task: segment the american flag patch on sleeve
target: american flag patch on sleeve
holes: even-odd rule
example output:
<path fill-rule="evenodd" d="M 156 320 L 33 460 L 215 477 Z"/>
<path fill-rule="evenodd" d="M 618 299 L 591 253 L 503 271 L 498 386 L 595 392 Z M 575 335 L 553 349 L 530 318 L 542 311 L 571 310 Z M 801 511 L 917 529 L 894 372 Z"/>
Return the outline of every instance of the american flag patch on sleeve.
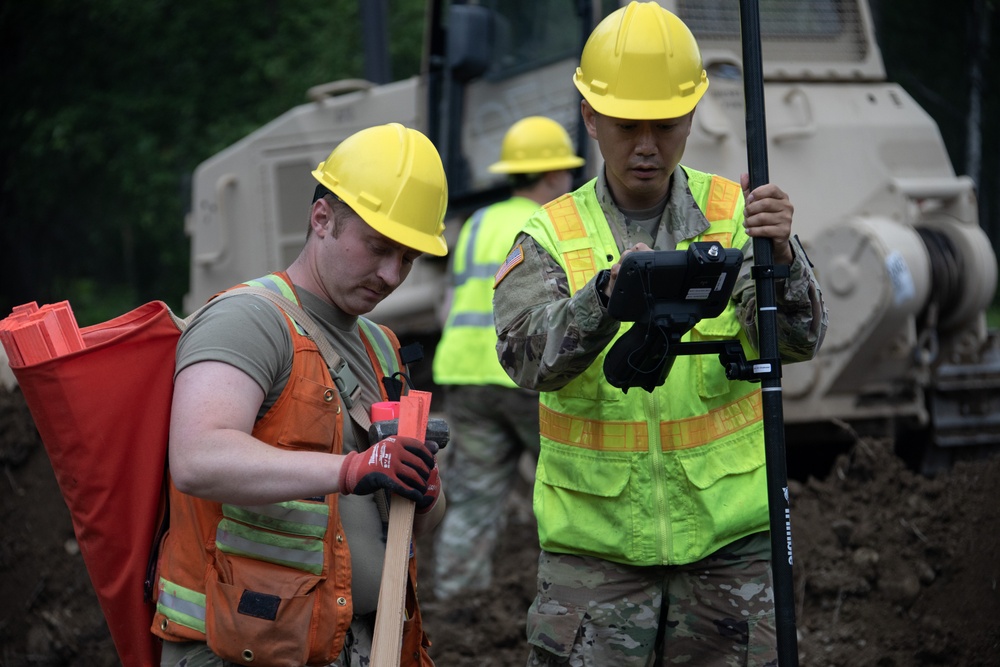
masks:
<path fill-rule="evenodd" d="M 495 275 L 494 288 L 500 283 L 513 268 L 523 262 L 524 258 L 523 250 L 521 244 L 513 248 L 502 265 L 500 266 Z"/>

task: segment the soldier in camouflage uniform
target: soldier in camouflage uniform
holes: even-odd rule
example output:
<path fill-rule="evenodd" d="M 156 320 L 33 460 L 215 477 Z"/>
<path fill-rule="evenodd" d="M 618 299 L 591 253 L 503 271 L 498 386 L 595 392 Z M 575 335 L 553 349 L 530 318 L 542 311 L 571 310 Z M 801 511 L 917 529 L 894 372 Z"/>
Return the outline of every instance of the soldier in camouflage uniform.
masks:
<path fill-rule="evenodd" d="M 606 381 L 602 367 L 609 345 L 628 328 L 608 315 L 607 307 L 623 257 L 632 251 L 685 249 L 692 241 L 713 241 L 743 250 L 745 260 L 728 306 L 718 317 L 700 320 L 681 340 L 740 340 L 750 359 L 757 342 L 752 236 L 772 239 L 775 264 L 788 266 L 789 277 L 776 280 L 780 356 L 784 362 L 807 360 L 820 348 L 828 319 L 820 290 L 801 245 L 791 236 L 792 206 L 786 194 L 771 183 L 750 191 L 746 174 L 737 183 L 680 165 L 695 107 L 709 84 L 694 37 L 680 19 L 655 3 L 632 3 L 599 23 L 586 45 L 574 80 L 583 97 L 581 111 L 590 136 L 598 142 L 605 164 L 596 180 L 547 205 L 528 220 L 496 277 L 494 305 L 500 363 L 519 386 L 539 390 L 541 448 L 533 494 L 540 544 L 537 596 L 528 613 L 529 665 L 773 665 L 777 664 L 760 388 L 756 383 L 729 380 L 715 355 L 679 355 L 661 387 L 624 393 Z"/>
<path fill-rule="evenodd" d="M 575 155 L 568 132 L 557 122 L 547 117 L 531 116 L 515 122 L 504 135 L 499 160 L 488 168 L 493 173 L 506 174 L 513 196 L 476 211 L 462 228 L 450 265 L 449 311 L 434 358 L 434 379 L 446 392 L 445 408 L 452 433 L 451 445 L 440 462 L 443 478 L 449 489 L 448 510 L 436 536 L 434 592 L 438 600 L 450 599 L 463 591 L 486 590 L 491 584 L 493 554 L 508 515 L 506 506 L 520 474 L 520 457 L 529 456 L 533 466 L 538 452 L 538 393 L 517 387 L 498 364 L 495 351 L 496 337 L 492 308 L 493 278 L 524 221 L 543 204 L 568 192 L 572 186 L 571 169 L 584 165 L 584 159 Z"/>

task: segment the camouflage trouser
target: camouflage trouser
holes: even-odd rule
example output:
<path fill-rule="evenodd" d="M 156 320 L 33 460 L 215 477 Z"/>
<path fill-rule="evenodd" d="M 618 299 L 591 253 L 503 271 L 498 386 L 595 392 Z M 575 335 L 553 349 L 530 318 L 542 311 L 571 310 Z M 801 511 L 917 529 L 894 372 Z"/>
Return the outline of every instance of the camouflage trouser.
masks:
<path fill-rule="evenodd" d="M 160 667 L 240 667 L 243 663 L 236 663 L 225 661 L 210 651 L 205 642 L 163 642 Z M 331 663 L 328 667 L 369 667 L 374 627 L 374 613 L 363 617 L 354 617 L 341 654 L 335 662 Z"/>
<path fill-rule="evenodd" d="M 434 593 L 438 599 L 448 599 L 463 590 L 482 590 L 490 585 L 492 574 L 491 559 L 498 536 L 506 525 L 507 513 L 505 505 L 518 478 L 518 466 L 522 453 L 529 452 L 536 460 L 539 448 L 539 413 L 538 394 L 530 391 L 496 386 L 448 386 L 446 390 L 446 413 L 452 437 L 439 462 L 447 499 L 447 511 L 436 535 Z"/>
<path fill-rule="evenodd" d="M 738 540 L 701 561 L 685 566 L 638 567 L 626 566 L 595 558 L 541 552 L 538 571 L 538 594 L 527 616 L 527 633 L 531 649 L 528 666 L 565 665 L 576 667 L 675 665 L 734 667 L 777 666 L 776 635 L 770 563 L 770 541 L 766 531 Z"/>

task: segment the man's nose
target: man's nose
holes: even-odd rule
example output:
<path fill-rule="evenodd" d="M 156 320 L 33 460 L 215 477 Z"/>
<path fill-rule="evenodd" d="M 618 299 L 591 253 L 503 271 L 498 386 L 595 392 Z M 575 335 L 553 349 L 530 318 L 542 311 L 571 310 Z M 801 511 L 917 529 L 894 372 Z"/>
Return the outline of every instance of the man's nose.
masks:
<path fill-rule="evenodd" d="M 391 255 L 385 258 L 379 265 L 377 273 L 378 277 L 392 289 L 397 288 L 405 277 L 406 273 L 404 267 L 404 262 L 402 256 Z"/>
<path fill-rule="evenodd" d="M 646 124 L 642 124 L 638 131 L 636 140 L 635 149 L 638 154 L 645 155 L 655 154 L 657 148 L 654 134 L 651 127 Z"/>

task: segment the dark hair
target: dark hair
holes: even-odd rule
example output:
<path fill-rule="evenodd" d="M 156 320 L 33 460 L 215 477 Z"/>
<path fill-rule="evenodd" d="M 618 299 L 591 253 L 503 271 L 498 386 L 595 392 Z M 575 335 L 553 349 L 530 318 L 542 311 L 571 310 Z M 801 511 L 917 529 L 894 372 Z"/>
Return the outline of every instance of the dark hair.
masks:
<path fill-rule="evenodd" d="M 513 189 L 521 189 L 531 187 L 543 179 L 545 172 L 536 172 L 534 173 L 516 173 L 507 175 L 507 179 L 509 186 Z"/>
<path fill-rule="evenodd" d="M 360 218 L 354 210 L 337 195 L 321 184 L 318 184 L 314 190 L 313 205 L 319 200 L 325 198 L 334 213 L 334 221 L 333 236 L 338 237 L 346 222 L 351 216 Z M 306 239 L 310 238 L 312 232 L 311 223 L 307 228 Z"/>

